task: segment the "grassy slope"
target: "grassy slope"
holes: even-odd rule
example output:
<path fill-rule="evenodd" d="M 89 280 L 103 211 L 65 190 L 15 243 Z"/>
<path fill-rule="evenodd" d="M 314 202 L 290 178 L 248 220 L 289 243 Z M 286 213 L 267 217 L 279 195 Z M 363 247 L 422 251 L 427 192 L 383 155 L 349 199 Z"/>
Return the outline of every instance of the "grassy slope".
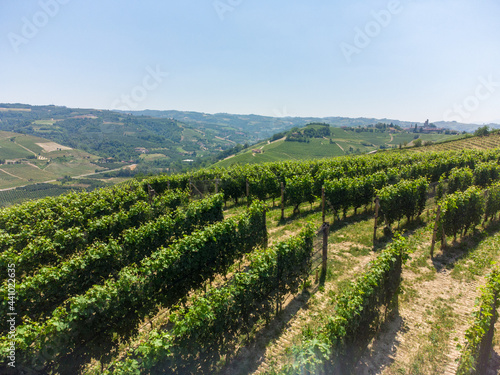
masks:
<path fill-rule="evenodd" d="M 52 141 L 38 137 L 9 132 L 0 131 L 0 159 L 21 161 L 21 164 L 0 165 L 0 189 L 9 188 L 53 180 L 66 175 L 75 176 L 94 172 L 97 169 L 103 169 L 92 163 L 99 158 L 80 150 L 46 151 L 36 143 L 47 143 Z M 45 160 L 27 159 L 27 157 L 39 155 Z M 15 138 L 14 143 L 9 139 Z"/>
<path fill-rule="evenodd" d="M 348 131 L 340 128 L 335 128 L 331 127 L 331 136 L 329 139 L 321 138 L 312 138 L 309 143 L 293 142 L 287 142 L 280 140 L 270 143 L 266 141 L 256 144 L 234 156 L 216 163 L 215 166 L 223 167 L 227 167 L 233 164 L 259 163 L 274 161 L 297 160 L 303 160 L 330 157 L 342 156 L 352 152 L 365 153 L 378 149 L 382 146 L 389 147 L 395 147 L 406 142 L 408 143 L 414 140 L 415 134 L 401 133 L 392 134 L 388 133 L 376 133 Z M 431 141 L 436 142 L 449 139 L 454 139 L 458 136 L 443 135 L 439 134 L 417 134 L 424 141 Z M 259 154 L 251 150 L 262 149 L 263 153 Z M 333 143 L 330 145 L 330 138 Z"/>

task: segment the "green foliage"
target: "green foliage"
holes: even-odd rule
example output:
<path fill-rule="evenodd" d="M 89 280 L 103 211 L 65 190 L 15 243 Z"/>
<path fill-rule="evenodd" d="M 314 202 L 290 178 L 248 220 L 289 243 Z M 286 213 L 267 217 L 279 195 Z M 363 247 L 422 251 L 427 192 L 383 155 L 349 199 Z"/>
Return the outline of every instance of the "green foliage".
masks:
<path fill-rule="evenodd" d="M 428 177 L 430 181 L 438 181 L 441 176 L 456 167 L 468 166 L 472 168 L 477 163 L 498 159 L 497 151 L 477 151 L 466 150 L 459 152 L 455 152 L 415 154 L 389 154 L 367 155 L 345 158 L 334 158 L 310 161 L 265 163 L 261 165 L 234 166 L 227 169 L 201 169 L 195 172 L 165 176 L 157 176 L 145 179 L 139 185 L 146 195 L 148 191 L 148 183 L 158 193 L 162 194 L 167 188 L 184 190 L 190 188 L 189 181 L 198 186 L 211 180 L 211 186 L 215 191 L 215 179 L 219 180 L 219 191 L 223 192 L 226 199 L 238 200 L 246 195 L 246 181 L 250 183 L 250 195 L 259 199 L 266 197 L 280 197 L 279 182 L 285 182 L 286 178 L 293 179 L 299 176 L 309 175 L 314 181 L 313 194 L 319 197 L 324 181 L 342 178 L 364 177 L 379 172 L 388 174 L 389 184 L 396 182 L 399 178 L 414 179 L 424 176 Z M 0 211 L 0 228 L 2 228 L 2 220 Z M 375 186 L 376 190 L 382 186 Z M 53 203 L 59 202 L 56 198 Z"/>
<path fill-rule="evenodd" d="M 342 178 L 334 180 L 324 182 L 325 193 L 325 197 L 329 204 L 332 209 L 338 214 L 339 211 L 342 210 L 345 216 L 347 211 L 350 206 L 350 202 L 349 197 L 350 196 L 349 187 L 350 186 L 349 179 L 345 178 Z"/>
<path fill-rule="evenodd" d="M 142 195 L 137 196 L 138 201 L 130 207 L 128 211 L 120 211 L 104 216 L 89 219 L 85 225 L 59 229 L 55 230 L 52 235 L 37 236 L 30 240 L 24 248 L 19 251 L 14 240 L 10 243 L 11 247 L 7 250 L 0 254 L 0 267 L 5 266 L 10 263 L 15 263 L 19 270 L 16 274 L 17 281 L 23 276 L 29 275 L 42 266 L 55 266 L 65 259 L 70 255 L 78 253 L 95 241 L 108 239 L 110 237 L 116 237 L 127 228 L 135 228 L 142 224 L 155 219 L 182 205 L 186 204 L 189 198 L 187 192 L 172 191 L 154 199 L 152 206 L 145 202 Z M 27 242 L 27 236 L 33 233 L 23 232 L 16 237 L 18 241 L 22 238 L 22 243 Z M 54 223 L 54 219 L 46 219 L 45 228 Z M 4 280 L 7 275 L 0 275 L 0 280 Z"/>
<path fill-rule="evenodd" d="M 494 181 L 498 180 L 500 176 L 500 167 L 496 161 L 491 161 L 486 163 L 478 163 L 474 170 L 474 184 L 478 186 L 485 187 Z"/>
<path fill-rule="evenodd" d="M 497 320 L 498 316 L 497 310 L 499 306 L 500 280 L 500 272 L 497 268 L 487 276 L 487 282 L 485 286 L 482 290 L 482 294 L 476 302 L 476 309 L 472 315 L 472 323 L 465 333 L 466 343 L 462 348 L 457 371 L 457 375 L 465 375 L 482 374 L 486 372 L 487 366 L 492 344 L 494 326 Z"/>
<path fill-rule="evenodd" d="M 436 200 L 440 200 L 444 195 L 445 193 L 445 186 L 446 176 L 444 173 L 440 178 L 436 188 Z"/>
<path fill-rule="evenodd" d="M 474 173 L 468 166 L 463 168 L 454 168 L 450 173 L 449 177 L 447 193 L 452 194 L 458 191 L 465 191 L 469 187 L 473 185 L 474 179 Z"/>
<path fill-rule="evenodd" d="M 99 242 L 93 243 L 82 252 L 57 266 L 49 266 L 41 268 L 34 276 L 27 277 L 23 282 L 16 285 L 16 294 L 18 298 L 16 309 L 19 313 L 33 318 L 44 316 L 67 298 L 85 291 L 94 285 L 100 284 L 104 278 L 117 275 L 122 268 L 135 262 L 140 262 L 142 258 L 147 257 L 161 246 L 167 246 L 177 239 L 192 232 L 195 228 L 222 220 L 222 195 L 216 195 L 204 200 L 192 203 L 185 208 L 178 209 L 173 215 L 166 214 L 139 227 L 126 229 L 117 240 L 109 239 L 107 243 Z M 8 313 L 8 305 L 6 300 L 7 288 L 2 288 L 0 295 L 0 312 Z"/>
<path fill-rule="evenodd" d="M 488 129 L 488 126 L 484 125 L 486 126 L 480 127 L 474 132 L 474 136 L 480 136 L 478 137 L 488 136 L 490 133 Z"/>
<path fill-rule="evenodd" d="M 274 198 L 280 197 L 281 192 L 280 183 L 276 175 L 266 168 L 260 168 L 262 169 L 257 169 L 256 173 L 248 177 L 250 195 L 260 200 L 264 200 L 269 197 Z"/>
<path fill-rule="evenodd" d="M 314 183 L 313 179 L 310 175 L 306 174 L 292 178 L 285 177 L 285 194 L 286 204 L 294 206 L 294 212 L 298 212 L 300 204 L 306 202 L 313 203 L 315 200 L 315 196 L 313 195 L 313 191 Z"/>
<path fill-rule="evenodd" d="M 130 209 L 137 201 L 146 200 L 146 195 L 135 182 L 125 188 L 116 187 L 111 189 L 107 188 L 95 190 L 89 193 L 71 193 L 58 197 L 49 197 L 36 201 L 32 201 L 0 210 L 0 227 L 10 233 L 15 240 L 13 245 L 14 249 L 19 251 L 37 236 L 54 236 L 56 231 L 78 226 L 85 227 L 91 222 L 103 216 Z"/>
<path fill-rule="evenodd" d="M 377 194 L 380 199 L 380 204 L 381 210 L 389 226 L 390 225 L 406 216 L 409 221 L 414 217 L 420 215 L 425 206 L 427 194 L 428 182 L 426 178 L 423 177 L 415 180 L 403 180 L 396 184 L 387 186 L 378 191 Z"/>
<path fill-rule="evenodd" d="M 497 214 L 500 210 L 500 182 L 497 182 L 488 189 L 485 205 L 485 221 Z"/>
<path fill-rule="evenodd" d="M 155 330 L 150 333 L 148 341 L 143 343 L 135 352 L 134 359 L 129 359 L 126 365 L 115 363 L 114 374 L 128 374 L 130 369 L 135 366 L 143 372 L 149 371 L 160 363 L 172 371 L 181 372 L 190 364 L 194 364 L 200 355 L 207 361 L 213 361 L 229 347 L 228 343 L 239 334 L 248 332 L 256 321 L 264 317 L 268 319 L 273 312 L 276 304 L 287 293 L 297 291 L 299 285 L 308 274 L 313 248 L 313 239 L 314 233 L 310 225 L 302 233 L 270 248 L 255 251 L 249 257 L 249 265 L 246 270 L 235 274 L 231 281 L 218 288 L 210 287 L 206 293 L 192 297 L 184 307 L 179 307 L 171 316 L 172 328 L 167 331 Z M 276 292 L 279 284 L 279 293 Z"/>
<path fill-rule="evenodd" d="M 284 373 L 291 374 L 302 373 L 304 369 L 312 373 L 324 370 L 328 373 L 335 373 L 333 366 L 344 366 L 349 354 L 347 350 L 350 344 L 354 343 L 355 339 L 368 330 L 374 319 L 378 316 L 380 307 L 388 304 L 398 289 L 401 277 L 402 266 L 408 258 L 407 243 L 405 237 L 399 236 L 394 243 L 385 248 L 377 258 L 369 264 L 368 270 L 355 281 L 350 286 L 346 291 L 336 297 L 332 304 L 336 306 L 333 315 L 328 318 L 327 323 L 316 329 L 311 338 L 305 338 L 300 345 L 292 350 L 295 361 L 284 369 Z"/>
<path fill-rule="evenodd" d="M 162 247 L 148 257 L 141 260 L 139 264 L 132 264 L 122 269 L 116 278 L 107 279 L 103 285 L 95 285 L 83 294 L 71 298 L 54 310 L 51 317 L 43 323 L 32 323 L 28 318 L 24 324 L 17 327 L 16 346 L 16 357 L 26 363 L 38 366 L 51 362 L 54 358 L 72 351 L 84 341 L 98 332 L 102 333 L 116 329 L 117 325 L 129 324 L 131 319 L 139 319 L 153 310 L 158 303 L 168 306 L 183 297 L 193 288 L 199 287 L 204 281 L 218 273 L 225 273 L 230 265 L 241 255 L 250 251 L 253 245 L 267 238 L 264 220 L 265 205 L 255 202 L 248 211 L 236 218 L 232 218 L 212 225 L 185 237 L 167 248 Z M 0 347 L 3 351 L 10 344 L 4 335 L 0 340 Z M 259 219 L 263 223 L 254 226 Z M 242 231 L 245 226 L 253 227 Z M 47 357 L 47 353 L 54 353 Z"/>
<path fill-rule="evenodd" d="M 240 169 L 235 168 L 234 170 L 228 171 L 223 172 L 220 178 L 220 186 L 221 190 L 224 194 L 225 199 L 231 198 L 237 202 L 239 198 L 244 197 L 246 193 L 246 181 L 247 179 L 244 173 L 242 173 Z"/>
<path fill-rule="evenodd" d="M 441 209 L 441 214 L 438 229 L 438 234 L 441 235 L 443 228 L 445 235 L 453 235 L 455 238 L 457 234 L 465 235 L 470 228 L 473 228 L 480 223 L 485 210 L 485 201 L 483 192 L 478 187 L 472 186 L 464 192 L 458 191 L 453 194 L 448 195 L 439 202 Z"/>

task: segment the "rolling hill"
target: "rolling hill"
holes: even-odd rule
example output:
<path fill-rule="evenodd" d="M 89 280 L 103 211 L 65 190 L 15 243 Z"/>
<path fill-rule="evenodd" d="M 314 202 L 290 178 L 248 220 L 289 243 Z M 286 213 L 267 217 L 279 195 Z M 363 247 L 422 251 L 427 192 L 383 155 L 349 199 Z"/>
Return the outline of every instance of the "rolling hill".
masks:
<path fill-rule="evenodd" d="M 328 127 L 329 131 L 328 136 L 307 137 L 303 135 L 312 129 L 317 130 L 326 127 L 320 124 L 311 124 L 301 128 L 297 128 L 289 132 L 277 134 L 269 139 L 218 162 L 214 166 L 225 167 L 233 164 L 260 163 L 272 161 L 297 160 L 302 160 L 367 153 L 382 149 L 396 148 L 400 145 L 409 145 L 416 139 L 420 139 L 424 142 L 437 142 L 458 139 L 460 135 L 407 133 L 393 128 L 383 131 L 372 127 L 360 128 L 346 128 Z M 286 140 L 291 134 L 295 134 L 296 141 Z"/>
<path fill-rule="evenodd" d="M 34 184 L 42 182 L 52 182 L 65 176 L 75 177 L 95 173 L 96 171 L 109 169 L 99 164 L 100 157 L 80 150 L 61 145 L 47 139 L 19 133 L 0 131 L 0 189 L 10 188 Z"/>
<path fill-rule="evenodd" d="M 68 147 L 81 150 L 116 161 L 129 161 L 139 164 L 152 172 L 165 172 L 170 168 L 181 169 L 186 159 L 206 158 L 246 140 L 246 135 L 236 130 L 207 127 L 200 129 L 184 124 L 174 119 L 132 115 L 109 111 L 90 109 L 76 109 L 53 106 L 32 106 L 21 104 L 0 104 L 0 130 L 20 133 L 45 138 Z"/>
<path fill-rule="evenodd" d="M 246 115 L 222 113 L 212 114 L 188 111 L 165 110 L 167 111 L 151 110 L 124 112 L 137 116 L 150 116 L 158 118 L 169 118 L 177 120 L 194 127 L 199 128 L 235 129 L 240 132 L 246 135 L 246 141 L 252 143 L 272 136 L 273 134 L 289 130 L 295 127 L 302 127 L 310 123 L 327 123 L 334 127 L 355 127 L 359 126 L 364 127 L 372 124 L 381 123 L 393 124 L 404 128 L 413 126 L 417 124 L 422 127 L 423 122 L 415 121 L 412 122 L 386 118 L 354 118 L 334 116 L 324 117 L 299 117 L 287 116 L 286 109 L 280 111 L 274 111 L 279 115 L 286 115 L 283 117 L 278 117 L 254 115 Z M 441 121 L 434 121 L 434 124 L 439 127 L 457 131 L 473 132 L 479 127 L 483 125 Z M 486 124 L 491 128 L 500 128 L 500 124 Z"/>

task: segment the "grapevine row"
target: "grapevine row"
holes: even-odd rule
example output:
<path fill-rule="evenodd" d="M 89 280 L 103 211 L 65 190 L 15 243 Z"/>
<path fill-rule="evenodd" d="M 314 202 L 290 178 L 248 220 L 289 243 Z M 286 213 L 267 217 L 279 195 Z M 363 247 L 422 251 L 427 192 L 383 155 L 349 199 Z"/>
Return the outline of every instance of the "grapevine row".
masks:
<path fill-rule="evenodd" d="M 478 163 L 473 170 L 469 167 L 459 168 L 455 168 L 449 173 L 447 187 L 445 190 L 446 174 L 443 174 L 440 179 L 437 190 L 437 198 L 440 199 L 446 194 L 452 194 L 457 191 L 464 191 L 471 186 L 475 185 L 483 188 L 500 178 L 500 166 L 495 162 L 490 162 L 486 163 Z"/>
<path fill-rule="evenodd" d="M 10 240 L 19 234 L 30 233 L 30 238 L 40 235 L 52 235 L 56 230 L 76 226 L 83 226 L 90 220 L 122 210 L 126 210 L 137 201 L 147 199 L 148 185 L 152 186 L 156 193 L 161 193 L 168 189 L 191 189 L 190 182 L 196 185 L 197 181 L 218 180 L 219 188 L 224 194 L 226 199 L 237 199 L 245 196 L 247 180 L 250 185 L 250 194 L 260 199 L 278 197 L 280 193 L 280 183 L 298 176 L 309 175 L 314 181 L 313 194 L 319 197 L 324 181 L 346 177 L 357 177 L 396 167 L 401 169 L 401 178 L 415 178 L 425 176 L 432 182 L 437 181 L 441 175 L 456 167 L 468 166 L 472 169 L 478 161 L 499 160 L 499 150 L 477 151 L 468 150 L 460 152 L 417 154 L 400 154 L 396 153 L 320 160 L 304 162 L 284 162 L 259 165 L 236 166 L 228 169 L 205 169 L 190 174 L 154 177 L 141 183 L 135 183 L 128 188 L 101 189 L 88 193 L 73 193 L 56 198 L 48 198 L 0 210 L 0 228 L 6 231 L 12 238 L 0 236 L 0 247 L 8 246 Z"/>
<path fill-rule="evenodd" d="M 43 366 L 52 361 L 56 355 L 61 355 L 70 352 L 100 334 L 122 328 L 133 327 L 137 320 L 154 310 L 157 305 L 170 305 L 184 296 L 191 289 L 197 287 L 209 278 L 218 273 L 226 273 L 229 266 L 239 257 L 257 245 L 267 243 L 267 236 L 264 205 L 255 203 L 248 211 L 236 218 L 231 218 L 207 227 L 188 236 L 166 248 L 162 247 L 137 265 L 133 264 L 122 269 L 116 278 L 109 279 L 102 285 L 97 285 L 89 289 L 85 294 L 71 298 L 54 310 L 51 317 L 42 324 L 27 322 L 18 328 L 16 340 L 17 356 L 34 367 Z M 0 349 L 5 350 L 10 342 L 4 335 L 0 340 Z"/>
<path fill-rule="evenodd" d="M 439 239 L 444 240 L 446 236 L 454 236 L 455 241 L 458 234 L 465 236 L 469 229 L 474 229 L 484 218 L 484 221 L 495 216 L 500 210 L 500 182 L 498 182 L 491 186 L 489 190 L 482 190 L 476 186 L 472 186 L 465 191 L 458 191 L 443 198 L 438 202 L 440 209 L 440 216 L 436 223 L 435 230 Z"/>
<path fill-rule="evenodd" d="M 354 282 L 350 286 L 346 291 L 336 297 L 334 302 L 335 308 L 333 315 L 328 317 L 326 321 L 312 333 L 303 338 L 302 343 L 291 351 L 299 354 L 283 369 L 284 373 L 291 374 L 303 373 L 304 369 L 310 373 L 323 373 L 327 374 L 344 373 L 349 361 L 349 349 L 357 338 L 367 330 L 378 315 L 380 307 L 388 304 L 397 291 L 401 277 L 402 266 L 408 258 L 407 243 L 403 237 L 399 237 L 392 244 L 385 248 L 377 258 L 369 264 L 368 270 Z"/>
<path fill-rule="evenodd" d="M 401 154 L 397 153 L 363 156 L 317 160 L 304 162 L 290 162 L 268 163 L 258 165 L 234 166 L 227 169 L 203 169 L 193 173 L 169 176 L 158 176 L 148 180 L 143 184 L 150 184 L 158 193 L 170 188 L 190 189 L 190 184 L 209 180 L 213 181 L 217 180 L 220 191 L 224 192 L 226 199 L 238 200 L 246 195 L 246 182 L 250 184 L 250 195 L 261 199 L 280 197 L 280 183 L 286 184 L 286 179 L 291 180 L 298 176 L 310 176 L 314 182 L 313 187 L 313 194 L 319 197 L 324 181 L 348 177 L 358 177 L 393 168 L 399 168 L 401 177 L 405 179 L 413 179 L 421 177 L 428 177 L 431 182 L 437 182 L 442 174 L 448 172 L 455 167 L 461 167 L 468 166 L 473 169 L 478 162 L 491 160 L 498 161 L 500 155 L 500 151 L 496 150 L 481 151 L 467 150 L 468 151 L 418 154 Z"/>
<path fill-rule="evenodd" d="M 386 186 L 377 192 L 379 199 L 381 212 L 384 216 L 386 223 L 389 227 L 396 221 L 401 220 L 405 215 L 409 221 L 414 217 L 421 214 L 425 207 L 427 196 L 427 190 L 429 185 L 427 179 L 423 177 L 415 180 L 403 180 L 393 185 Z"/>
<path fill-rule="evenodd" d="M 86 230 L 80 227 L 73 227 L 56 231 L 53 237 L 39 236 L 30 241 L 26 247 L 18 252 L 14 246 L 8 250 L 0 254 L 0 269 L 8 264 L 15 264 L 20 271 L 16 275 L 16 280 L 30 275 L 39 268 L 45 266 L 56 266 L 69 255 L 79 253 L 96 240 L 106 240 L 110 237 L 116 237 L 126 229 L 137 227 L 187 203 L 189 197 L 186 192 L 173 191 L 156 199 L 152 206 L 143 201 L 136 202 L 128 211 L 123 211 L 104 216 L 89 223 Z M 4 280 L 6 275 L 1 275 L 0 280 Z"/>
<path fill-rule="evenodd" d="M 167 214 L 145 224 L 139 228 L 126 230 L 118 240 L 111 239 L 108 243 L 97 242 L 89 246 L 83 254 L 78 254 L 69 260 L 55 267 L 44 267 L 35 275 L 16 285 L 16 293 L 18 300 L 16 308 L 19 314 L 25 315 L 33 319 L 45 314 L 70 296 L 78 294 L 86 290 L 95 284 L 101 283 L 103 279 L 116 275 L 120 269 L 132 263 L 140 261 L 162 246 L 167 246 L 182 235 L 191 233 L 196 228 L 222 220 L 222 195 L 216 195 L 201 201 L 193 202 L 187 207 L 179 209 L 173 215 Z M 0 295 L 1 301 L 0 312 L 8 313 L 8 306 L 5 299 L 7 288 L 2 288 Z"/>
<path fill-rule="evenodd" d="M 97 189 L 89 193 L 85 192 L 74 192 L 57 197 L 50 197 L 24 203 L 0 210 L 0 227 L 12 234 L 16 234 L 28 231 L 38 235 L 49 235 L 54 230 L 68 228 L 74 226 L 82 226 L 90 220 L 122 210 L 126 210 L 139 200 L 147 200 L 147 194 L 140 188 L 138 182 L 126 188 L 121 187 Z"/>
<path fill-rule="evenodd" d="M 114 370 L 105 372 L 109 374 L 130 374 L 135 368 L 147 373 L 160 364 L 163 372 L 167 368 L 169 373 L 183 373 L 187 366 L 199 363 L 201 358 L 201 362 L 210 362 L 211 356 L 224 351 L 227 343 L 239 334 L 249 332 L 256 320 L 264 318 L 268 320 L 273 311 L 278 298 L 288 292 L 295 292 L 303 279 L 309 273 L 314 231 L 309 226 L 298 235 L 275 245 L 271 248 L 253 252 L 249 257 L 250 264 L 245 271 L 236 273 L 231 281 L 219 288 L 210 288 L 206 294 L 193 297 L 187 307 L 181 308 L 171 315 L 170 319 L 174 326 L 168 331 L 155 330 L 150 333 L 148 341 L 141 344 L 135 352 L 135 358 L 129 358 L 123 362 L 115 361 Z M 276 296 L 277 285 L 279 285 L 280 293 Z"/>
<path fill-rule="evenodd" d="M 462 349 L 459 361 L 459 365 L 456 375 L 462 375 L 483 374 L 487 373 L 489 356 L 491 352 L 495 324 L 498 318 L 498 314 L 497 310 L 500 304 L 499 296 L 500 290 L 500 272 L 498 268 L 487 276 L 487 282 L 480 297 L 476 303 L 476 309 L 473 313 L 473 323 L 465 332 L 466 343 Z"/>

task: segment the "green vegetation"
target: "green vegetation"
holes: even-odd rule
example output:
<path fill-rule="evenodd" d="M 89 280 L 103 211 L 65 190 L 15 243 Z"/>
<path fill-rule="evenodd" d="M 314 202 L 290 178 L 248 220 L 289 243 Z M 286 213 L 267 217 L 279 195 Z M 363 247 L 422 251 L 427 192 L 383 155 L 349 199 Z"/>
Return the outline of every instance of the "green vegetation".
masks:
<path fill-rule="evenodd" d="M 97 170 L 106 169 L 95 164 L 99 158 L 83 151 L 74 149 L 68 149 L 47 139 L 16 133 L 0 131 L 0 160 L 3 160 L 3 165 L 0 165 L 0 189 L 4 189 L 37 184 L 55 180 L 70 176 L 74 177 L 93 173 Z M 4 202 L 8 199 L 2 198 L 3 194 L 0 191 L 0 200 Z M 43 193 L 40 188 L 37 197 L 43 197 Z M 122 163 L 120 167 L 127 165 Z"/>
<path fill-rule="evenodd" d="M 154 173 L 172 171 L 179 171 L 211 162 L 219 152 L 247 142 L 259 140 L 254 133 L 242 132 L 236 127 L 208 124 L 201 126 L 193 126 L 168 118 L 157 118 L 143 115 L 137 116 L 117 112 L 87 109 L 76 109 L 52 106 L 25 106 L 26 111 L 8 110 L 0 111 L 0 131 L 12 132 L 25 135 L 44 138 L 70 148 L 83 151 L 109 161 L 130 162 L 141 164 L 143 168 L 136 173 Z M 2 152 L 9 158 L 17 158 L 29 156 L 29 151 L 12 149 L 11 145 L 0 145 L 0 160 L 4 159 Z M 32 150 L 36 156 L 43 151 L 43 147 L 30 145 L 23 140 L 18 143 Z M 190 158 L 196 162 L 190 164 L 182 161 Z M 3 108 L 10 108 L 16 105 L 3 104 Z"/>
<path fill-rule="evenodd" d="M 497 310 L 499 306 L 500 280 L 500 273 L 498 268 L 488 275 L 486 284 L 482 290 L 482 294 L 476 304 L 476 309 L 473 314 L 473 323 L 467 330 L 465 334 L 466 339 L 466 343 L 462 350 L 459 367 L 456 375 L 483 374 L 487 372 L 489 358 L 491 350 L 495 324 L 498 318 L 498 314 Z"/>
<path fill-rule="evenodd" d="M 186 173 L 133 180 L 122 186 L 47 198 L 0 210 L 0 265 L 16 264 L 15 287 L 19 315 L 16 322 L 16 358 L 25 365 L 50 373 L 201 373 L 302 372 L 352 370 L 365 347 L 376 347 L 385 332 L 379 328 L 396 320 L 401 311 L 409 325 L 407 306 L 414 303 L 417 310 L 413 315 L 429 326 L 418 336 L 422 343 L 405 364 L 398 360 L 390 367 L 407 373 L 444 372 L 453 331 L 460 328 L 454 305 L 469 306 L 457 294 L 429 296 L 429 285 L 447 290 L 488 270 L 498 257 L 495 235 L 500 198 L 498 185 L 488 186 L 499 179 L 499 150 L 422 153 L 399 151 L 324 159 L 236 165 L 226 169 L 214 167 Z M 282 140 L 261 146 L 302 146 L 324 141 L 324 147 L 341 147 L 331 138 L 336 134 L 352 134 L 360 147 L 379 148 L 399 132 L 398 125 L 377 124 L 372 127 L 338 129 L 320 123 L 293 130 L 289 135 L 296 140 Z M 458 226 L 443 231 L 447 235 L 470 233 L 431 259 L 429 248 L 435 216 L 428 211 L 438 203 L 442 204 L 442 222 Z M 321 236 L 312 236 L 322 223 L 320 196 L 324 186 L 327 212 L 332 208 L 336 219 L 330 224 L 326 272 L 309 275 L 321 262 Z M 385 215 L 388 223 L 398 219 L 405 238 L 374 227 L 372 201 L 377 193 L 381 198 L 380 216 Z M 3 281 L 0 309 L 5 315 L 13 305 L 9 289 L 11 282 Z M 68 164 L 73 157 L 68 150 L 54 150 L 54 160 Z M 36 127 L 59 127 L 65 120 L 49 123 L 37 118 Z M 471 230 L 484 217 L 490 221 L 481 233 Z M 393 326 L 390 338 L 406 334 L 404 326 Z M 435 199 L 428 183 L 437 181 L 441 199 Z M 180 136 L 192 142 L 199 133 L 192 129 Z M 6 334 L 0 338 L 0 344 L 6 351 L 11 341 Z M 65 187 L 73 182 L 67 174 L 57 182 Z M 273 202 L 281 197 L 283 184 L 284 212 Z M 142 158 L 156 162 L 153 152 Z M 43 161 L 33 159 L 33 164 L 41 168 Z M 162 122 L 144 120 L 154 127 Z M 264 357 L 265 366 L 254 365 Z M 373 135 L 371 144 L 363 137 Z M 266 249 L 269 238 L 275 244 Z"/>
<path fill-rule="evenodd" d="M 254 145 L 242 150 L 234 149 L 234 155 L 215 164 L 219 167 L 226 167 L 236 164 L 258 164 L 269 162 L 292 160 L 306 160 L 355 154 L 361 154 L 379 150 L 397 148 L 404 143 L 417 140 L 422 144 L 457 138 L 457 135 L 445 134 L 421 134 L 405 133 L 398 127 L 388 125 L 378 128 L 372 125 L 367 127 L 345 128 L 332 127 L 327 124 L 312 123 L 302 128 L 295 127 L 288 131 L 276 134 L 268 140 Z"/>
<path fill-rule="evenodd" d="M 235 273 L 231 282 L 225 284 L 220 288 L 209 288 L 205 294 L 191 298 L 188 304 L 189 308 L 181 308 L 172 315 L 173 328 L 169 332 L 154 331 L 150 333 L 151 340 L 141 345 L 136 352 L 137 359 L 128 359 L 125 363 L 116 362 L 114 371 L 107 371 L 106 374 L 129 374 L 136 369 L 147 372 L 156 367 L 178 372 L 196 372 L 198 366 L 197 361 L 200 357 L 204 359 L 203 368 L 210 369 L 218 357 L 210 353 L 225 353 L 228 349 L 228 344 L 239 334 L 247 333 L 259 318 L 270 319 L 276 305 L 280 303 L 288 293 L 296 293 L 300 284 L 308 276 L 313 248 L 313 229 L 309 227 L 299 235 L 279 243 L 268 249 L 258 250 L 252 253 L 248 258 L 249 265 L 245 271 Z M 280 292 L 276 293 L 277 282 Z"/>
<path fill-rule="evenodd" d="M 328 373 L 343 373 L 352 366 L 351 352 L 353 343 L 368 330 L 378 315 L 380 306 L 388 305 L 397 291 L 400 283 L 402 267 L 409 257 L 406 242 L 403 237 L 399 237 L 394 243 L 390 245 L 368 266 L 368 270 L 349 286 L 343 293 L 336 297 L 332 303 L 336 307 L 333 315 L 326 318 L 326 322 L 320 325 L 312 332 L 308 332 L 304 335 L 301 346 L 291 351 L 297 353 L 292 364 L 283 369 L 285 374 L 297 374 L 305 371 L 314 373 L 322 370 Z"/>

